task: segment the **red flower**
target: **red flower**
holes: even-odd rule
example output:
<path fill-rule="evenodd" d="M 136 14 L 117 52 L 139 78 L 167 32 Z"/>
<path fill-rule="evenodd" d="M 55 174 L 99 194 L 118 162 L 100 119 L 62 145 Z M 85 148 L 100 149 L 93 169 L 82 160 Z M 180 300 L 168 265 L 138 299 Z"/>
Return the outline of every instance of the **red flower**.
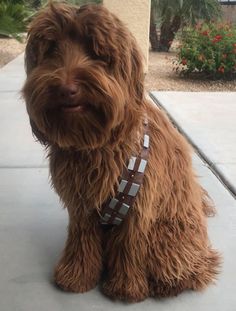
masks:
<path fill-rule="evenodd" d="M 216 40 L 220 41 L 222 38 L 222 36 L 220 35 L 216 35 L 215 38 Z"/>
<path fill-rule="evenodd" d="M 218 73 L 219 72 L 223 74 L 225 72 L 225 68 L 222 66 L 221 65 L 218 69 Z"/>
<path fill-rule="evenodd" d="M 181 62 L 182 65 L 186 65 L 187 63 L 187 59 L 185 58 L 183 58 Z"/>
<path fill-rule="evenodd" d="M 215 43 L 221 41 L 223 37 L 220 35 L 216 35 L 213 40 L 212 42 Z"/>
<path fill-rule="evenodd" d="M 209 31 L 206 30 L 201 33 L 203 36 L 209 36 Z"/>
<path fill-rule="evenodd" d="M 222 57 L 224 59 L 228 58 L 227 57 L 227 54 L 223 54 Z"/>

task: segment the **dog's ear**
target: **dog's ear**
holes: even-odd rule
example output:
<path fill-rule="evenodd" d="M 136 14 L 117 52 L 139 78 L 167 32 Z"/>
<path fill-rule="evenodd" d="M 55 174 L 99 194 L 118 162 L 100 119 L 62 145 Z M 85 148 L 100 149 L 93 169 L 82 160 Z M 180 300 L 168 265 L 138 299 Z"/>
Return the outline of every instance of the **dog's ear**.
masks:
<path fill-rule="evenodd" d="M 37 45 L 37 40 L 32 40 L 34 39 L 30 37 L 32 36 L 28 36 L 27 45 L 26 44 L 25 55 L 25 69 L 27 74 L 29 74 L 34 67 L 36 67 L 37 63 L 37 49 L 38 43 Z"/>
<path fill-rule="evenodd" d="M 38 23 L 37 20 L 37 16 L 30 24 L 28 27 L 27 40 L 25 51 L 25 68 L 27 75 L 36 67 L 39 61 L 41 52 L 42 50 L 41 46 L 43 42 L 40 38 L 41 32 L 39 27 L 40 23 L 40 19 Z"/>
<path fill-rule="evenodd" d="M 25 52 L 25 69 L 27 74 L 29 74 L 42 60 L 45 54 L 45 52 L 49 50 L 51 42 L 53 42 L 54 41 L 47 40 L 43 40 L 38 36 L 34 34 L 29 32 Z"/>
<path fill-rule="evenodd" d="M 30 119 L 30 123 L 33 135 L 37 140 L 37 141 L 41 143 L 42 145 L 47 146 L 49 145 L 49 141 L 47 140 L 45 136 L 38 128 L 35 123 L 32 119 Z"/>
<path fill-rule="evenodd" d="M 54 31 L 52 26 L 57 27 L 57 23 L 53 20 L 57 18 L 55 18 L 53 8 L 53 4 L 50 4 L 42 10 L 38 12 L 34 18 L 31 22 L 28 27 L 27 40 L 25 52 L 25 65 L 26 73 L 29 74 L 43 59 L 46 51 L 48 51 L 52 43 L 54 43 L 53 31 Z M 62 31 L 58 31 L 59 33 Z"/>
<path fill-rule="evenodd" d="M 93 56 L 106 62 L 117 76 L 120 76 L 130 88 L 130 95 L 134 97 L 139 101 L 143 101 L 144 87 L 144 80 L 142 55 L 137 45 L 136 41 L 125 25 L 113 14 L 101 5 L 87 5 L 81 7 L 78 11 L 78 31 L 80 36 L 87 46 L 89 55 L 93 52 Z"/>
<path fill-rule="evenodd" d="M 94 58 L 104 60 L 108 64 L 114 63 L 118 59 L 118 55 L 117 42 L 118 37 L 116 34 L 118 30 L 116 26 L 113 23 L 114 16 L 105 8 L 101 5 L 95 5 L 87 4 L 89 5 L 84 5 L 77 10 L 78 24 L 78 32 L 79 36 L 87 48 L 88 53 Z"/>
<path fill-rule="evenodd" d="M 140 50 L 135 40 L 136 39 L 133 39 L 131 53 L 131 80 L 130 82 L 132 86 L 134 91 L 134 95 L 138 101 L 143 102 L 144 96 L 144 69 L 143 67 L 144 59 Z"/>

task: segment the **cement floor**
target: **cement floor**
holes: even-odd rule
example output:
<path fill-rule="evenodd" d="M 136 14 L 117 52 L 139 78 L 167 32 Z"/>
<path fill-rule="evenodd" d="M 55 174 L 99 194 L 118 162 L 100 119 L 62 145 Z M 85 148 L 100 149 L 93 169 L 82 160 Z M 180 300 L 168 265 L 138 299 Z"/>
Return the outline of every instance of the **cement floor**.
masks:
<path fill-rule="evenodd" d="M 209 233 L 212 243 L 222 254 L 224 258 L 224 263 L 217 283 L 202 293 L 186 292 L 174 298 L 160 300 L 148 299 L 141 303 L 129 305 L 119 302 L 113 302 L 103 296 L 97 288 L 85 294 L 77 294 L 65 293 L 57 289 L 52 282 L 52 275 L 53 267 L 56 262 L 63 247 L 66 236 L 67 215 L 60 205 L 58 198 L 50 188 L 48 174 L 47 163 L 44 159 L 44 151 L 32 138 L 24 105 L 19 98 L 19 90 L 24 80 L 23 67 L 23 58 L 22 55 L 0 71 L 0 198 L 0 298 L 0 311 L 42 311 L 55 310 L 59 311 L 124 310 L 139 311 L 143 310 L 202 311 L 236 311 L 236 297 L 235 293 L 236 283 L 236 242 L 236 202 L 225 188 L 202 161 L 195 154 L 194 159 L 194 165 L 201 182 L 215 201 L 218 215 L 209 219 Z"/>
<path fill-rule="evenodd" d="M 169 115 L 174 121 L 179 129 L 181 129 L 206 160 L 213 170 L 217 172 L 236 196 L 236 92 L 152 92 L 151 96 L 162 108 L 166 110 Z"/>

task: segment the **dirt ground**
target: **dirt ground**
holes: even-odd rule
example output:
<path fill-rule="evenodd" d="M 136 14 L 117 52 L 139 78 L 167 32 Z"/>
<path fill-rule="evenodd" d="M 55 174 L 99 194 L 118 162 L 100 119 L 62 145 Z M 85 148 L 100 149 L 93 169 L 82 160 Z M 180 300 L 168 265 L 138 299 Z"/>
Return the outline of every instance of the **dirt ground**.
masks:
<path fill-rule="evenodd" d="M 180 78 L 173 70 L 173 66 L 172 62 L 176 59 L 176 52 L 163 53 L 151 52 L 149 54 L 149 70 L 145 80 L 146 84 L 146 89 L 149 91 L 153 90 L 162 91 L 236 91 L 236 80 L 232 81 L 227 81 L 223 80 L 213 81 L 192 79 Z"/>
<path fill-rule="evenodd" d="M 208 81 L 188 79 L 184 78 L 180 78 L 173 70 L 173 66 L 172 62 L 176 57 L 176 52 L 164 53 L 160 53 L 150 52 L 149 57 L 149 70 L 145 80 L 146 87 L 147 91 L 155 90 L 164 91 L 236 91 L 236 80 L 232 81 Z M 4 66 L 8 62 L 13 59 L 24 50 L 25 44 L 19 42 L 14 39 L 6 39 L 0 38 L 0 67 Z"/>
<path fill-rule="evenodd" d="M 18 41 L 14 39 L 10 39 L 0 38 L 0 68 L 4 66 L 6 64 L 13 59 L 24 50 L 25 44 L 21 43 Z"/>

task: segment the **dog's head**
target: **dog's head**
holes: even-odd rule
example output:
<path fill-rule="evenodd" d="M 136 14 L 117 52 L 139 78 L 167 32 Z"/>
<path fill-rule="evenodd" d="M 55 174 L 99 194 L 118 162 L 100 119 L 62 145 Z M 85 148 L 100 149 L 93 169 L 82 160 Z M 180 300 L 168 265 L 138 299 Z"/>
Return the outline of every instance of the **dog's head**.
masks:
<path fill-rule="evenodd" d="M 102 6 L 89 5 L 79 8 L 59 3 L 50 5 L 39 13 L 32 22 L 29 29 L 25 60 L 27 77 L 23 92 L 33 132 L 40 142 L 46 145 L 55 143 L 64 148 L 73 147 L 80 149 L 91 149 L 99 147 L 108 142 L 112 134 L 124 123 L 129 121 L 126 117 L 139 109 L 143 100 L 143 77 L 142 58 L 134 38 L 119 19 Z"/>

